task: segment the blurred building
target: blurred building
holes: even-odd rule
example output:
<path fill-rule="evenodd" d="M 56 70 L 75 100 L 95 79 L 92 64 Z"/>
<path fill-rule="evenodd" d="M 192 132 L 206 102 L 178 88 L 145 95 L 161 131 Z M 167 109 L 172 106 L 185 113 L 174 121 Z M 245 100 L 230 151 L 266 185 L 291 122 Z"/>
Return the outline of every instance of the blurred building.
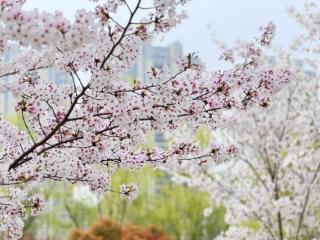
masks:
<path fill-rule="evenodd" d="M 177 59 L 181 57 L 183 52 L 182 50 L 182 46 L 179 42 L 175 42 L 165 47 L 153 46 L 149 43 L 144 44 L 141 51 L 136 64 L 133 67 L 128 73 L 130 76 L 143 82 L 147 82 L 147 74 L 151 69 L 151 67 L 155 67 L 159 68 L 166 64 L 169 68 L 170 71 L 175 72 L 177 71 L 177 65 L 176 63 Z"/>
<path fill-rule="evenodd" d="M 2 87 L 1 86 L 0 101 L 0 107 L 1 115 L 5 115 L 6 116 L 14 113 L 14 107 L 11 109 L 10 105 L 11 106 L 14 106 L 16 102 L 11 93 Z M 3 60 L 4 62 L 8 62 L 12 57 L 18 53 L 18 48 L 14 45 L 13 45 L 9 47 L 5 53 L 4 51 Z M 3 83 L 3 86 L 7 86 L 11 78 L 10 76 L 7 76 L 2 79 Z"/>
<path fill-rule="evenodd" d="M 170 71 L 174 73 L 178 71 L 177 62 L 178 58 L 182 57 L 183 52 L 181 43 L 175 42 L 165 47 L 153 46 L 149 43 L 143 45 L 142 49 L 138 58 L 137 62 L 128 73 L 128 76 L 146 83 L 148 82 L 147 76 L 147 72 L 151 71 L 151 67 L 161 68 L 163 65 L 167 65 Z M 163 146 L 165 142 L 164 135 L 163 133 L 155 133 L 154 140 L 157 145 Z"/>
<path fill-rule="evenodd" d="M 17 99 L 14 98 L 10 92 L 5 89 L 1 89 L 0 98 L 0 111 L 3 116 L 8 116 L 13 115 L 17 112 L 15 112 L 15 107 L 17 103 Z M 58 86 L 60 86 L 67 83 L 68 81 L 69 76 L 65 74 L 63 74 L 52 68 L 48 68 L 50 69 L 42 69 L 38 71 L 37 72 L 42 79 L 47 79 L 52 82 L 56 84 Z M 12 76 L 3 77 L 4 85 L 7 85 L 13 78 Z"/>
<path fill-rule="evenodd" d="M 167 65 L 170 71 L 174 73 L 178 71 L 177 65 L 176 63 L 177 59 L 181 57 L 183 53 L 182 46 L 179 42 L 175 42 L 165 47 L 153 46 L 150 42 L 143 45 L 136 63 L 127 74 L 128 78 L 138 79 L 144 83 L 148 82 L 147 76 L 147 72 L 151 71 L 151 67 L 155 67 L 159 68 L 163 66 L 163 65 Z M 0 111 L 2 116 L 9 117 L 16 117 L 15 107 L 17 103 L 17 99 L 15 99 L 9 91 L 2 89 L 0 96 Z M 65 84 L 68 82 L 70 83 L 70 77 L 52 68 L 47 69 L 38 70 L 37 74 L 39 74 L 42 79 L 48 80 L 54 83 L 58 86 Z M 16 45 L 12 45 L 4 54 L 4 61 L 8 62 L 14 56 L 19 53 L 19 49 Z M 164 145 L 164 137 L 163 133 L 156 133 L 154 137 L 155 144 Z M 9 76 L 2 79 L 6 85 L 13 77 Z"/>
<path fill-rule="evenodd" d="M 143 82 L 147 82 L 147 72 L 150 71 L 151 67 L 160 67 L 166 64 L 172 72 L 176 72 L 177 68 L 176 61 L 178 58 L 182 56 L 182 46 L 178 41 L 165 47 L 156 47 L 151 45 L 151 43 L 147 43 L 143 45 L 138 58 L 137 62 L 128 73 L 128 76 L 131 78 L 138 79 Z M 17 101 L 10 92 L 4 89 L 1 89 L 0 98 L 0 111 L 3 116 L 9 116 L 15 114 L 15 108 Z M 58 71 L 52 68 L 40 70 L 39 69 L 38 73 L 42 79 L 46 79 L 54 83 L 58 86 L 65 84 L 70 81 L 69 76 Z M 4 54 L 3 59 L 6 62 L 10 61 L 15 55 L 19 53 L 18 46 L 13 44 L 8 49 Z M 3 78 L 4 86 L 14 77 L 9 76 Z"/>
<path fill-rule="evenodd" d="M 17 103 L 17 99 L 15 99 L 9 91 L 2 87 L 1 89 L 0 98 L 0 114 L 6 117 L 13 116 L 16 114 L 15 109 L 15 107 Z M 58 86 L 65 84 L 69 81 L 69 76 L 56 70 L 52 68 L 48 68 L 50 69 L 42 69 L 38 71 L 37 72 L 37 73 L 41 78 L 45 80 L 49 80 L 50 82 L 54 83 Z M 18 45 L 12 44 L 6 51 L 3 56 L 3 60 L 4 62 L 8 62 L 15 56 L 20 53 L 19 52 Z M 5 86 L 16 76 L 7 76 L 1 79 L 3 80 L 4 82 L 3 86 Z"/>

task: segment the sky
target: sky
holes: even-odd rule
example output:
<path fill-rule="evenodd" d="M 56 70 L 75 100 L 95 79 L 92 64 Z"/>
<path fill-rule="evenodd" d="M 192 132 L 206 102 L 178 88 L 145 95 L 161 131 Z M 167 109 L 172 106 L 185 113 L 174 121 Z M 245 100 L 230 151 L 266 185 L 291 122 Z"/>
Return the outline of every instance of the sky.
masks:
<path fill-rule="evenodd" d="M 287 7 L 291 5 L 296 5 L 301 1 L 295 0 L 192 0 L 185 8 L 189 17 L 180 25 L 173 30 L 168 34 L 155 42 L 156 45 L 167 45 L 175 41 L 180 41 L 183 45 L 184 53 L 194 52 L 198 52 L 202 60 L 206 63 L 209 68 L 214 68 L 217 62 L 220 52 L 213 43 L 212 38 L 213 33 L 220 39 L 225 42 L 230 46 L 238 39 L 248 41 L 252 40 L 259 32 L 259 27 L 271 21 L 277 25 L 277 34 L 274 42 L 277 46 L 284 47 L 288 46 L 293 38 L 301 32 L 301 28 L 290 18 L 286 12 Z M 79 8 L 94 9 L 94 5 L 87 0 L 28 0 L 25 9 L 31 9 L 36 8 L 50 12 L 57 10 L 64 12 L 67 18 L 73 19 L 75 11 Z M 211 25 L 211 29 L 207 28 Z"/>

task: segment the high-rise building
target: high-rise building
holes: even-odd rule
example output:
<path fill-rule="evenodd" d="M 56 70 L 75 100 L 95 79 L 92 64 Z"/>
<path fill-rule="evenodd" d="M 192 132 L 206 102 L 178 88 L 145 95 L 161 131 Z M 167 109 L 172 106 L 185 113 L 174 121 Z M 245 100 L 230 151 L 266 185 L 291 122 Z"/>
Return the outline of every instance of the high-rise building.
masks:
<path fill-rule="evenodd" d="M 172 72 L 176 72 L 177 70 L 176 60 L 182 56 L 182 46 L 178 41 L 165 47 L 160 47 L 152 46 L 150 42 L 143 45 L 136 63 L 132 68 L 127 74 L 131 78 L 138 79 L 143 82 L 147 82 L 147 72 L 151 70 L 151 67 L 160 67 L 166 64 Z M 1 89 L 0 98 L 0 112 L 2 116 L 7 116 L 15 115 L 15 107 L 17 103 L 17 99 L 14 98 L 10 92 L 5 90 L 6 89 Z M 46 79 L 54 83 L 58 86 L 71 82 L 70 76 L 62 73 L 52 68 L 40 70 L 39 69 L 38 73 L 42 79 Z M 8 62 L 14 56 L 19 53 L 18 46 L 13 44 L 8 49 L 4 54 L 3 60 Z M 4 87 L 11 79 L 12 81 L 12 76 L 7 76 L 2 79 Z M 160 140 L 160 136 L 156 135 L 156 141 Z"/>
<path fill-rule="evenodd" d="M 155 67 L 159 68 L 165 64 L 169 67 L 169 70 L 173 72 L 177 71 L 177 67 L 176 62 L 178 58 L 182 56 L 182 46 L 179 42 L 175 42 L 165 47 L 154 46 L 149 43 L 143 45 L 136 63 L 128 73 L 132 77 L 138 79 L 143 82 L 147 82 L 147 72 L 151 70 L 151 67 Z"/>
<path fill-rule="evenodd" d="M 1 88 L 0 101 L 0 107 L 2 115 L 9 115 L 11 111 L 11 107 L 9 106 L 13 106 L 15 105 L 15 100 L 10 92 L 5 89 L 4 90 L 2 86 Z M 18 47 L 17 49 L 16 45 L 12 45 L 6 50 L 8 51 L 4 52 L 3 59 L 4 62 L 8 62 L 12 57 L 18 53 Z M 10 76 L 7 76 L 2 79 L 3 82 L 3 86 L 9 85 L 8 84 L 10 80 Z M 12 112 L 13 112 L 14 107 L 13 107 Z"/>
<path fill-rule="evenodd" d="M 10 116 L 15 115 L 15 107 L 17 103 L 17 101 L 9 91 L 5 89 L 3 89 L 3 86 L 6 86 L 13 78 L 13 76 L 7 76 L 2 79 L 4 83 L 2 87 L 1 86 L 0 101 L 0 114 L 6 117 Z M 65 84 L 69 81 L 70 76 L 67 75 L 57 71 L 58 70 L 51 68 L 47 68 L 49 69 L 42 69 L 38 71 L 37 72 L 42 79 L 48 80 L 54 83 L 58 86 Z M 19 49 L 17 45 L 13 44 L 12 44 L 6 51 L 3 56 L 3 61 L 5 62 L 9 62 L 15 55 L 19 54 Z"/>
<path fill-rule="evenodd" d="M 128 75 L 133 78 L 141 81 L 145 83 L 148 82 L 147 76 L 147 72 L 151 71 L 151 67 L 161 68 L 163 65 L 167 65 L 170 71 L 173 73 L 177 72 L 178 70 L 176 62 L 181 57 L 183 53 L 182 46 L 179 42 L 175 42 L 165 47 L 153 46 L 149 43 L 142 46 L 142 49 L 136 63 L 129 72 Z M 163 133 L 155 133 L 154 138 L 155 143 L 159 145 L 164 145 L 165 140 Z"/>

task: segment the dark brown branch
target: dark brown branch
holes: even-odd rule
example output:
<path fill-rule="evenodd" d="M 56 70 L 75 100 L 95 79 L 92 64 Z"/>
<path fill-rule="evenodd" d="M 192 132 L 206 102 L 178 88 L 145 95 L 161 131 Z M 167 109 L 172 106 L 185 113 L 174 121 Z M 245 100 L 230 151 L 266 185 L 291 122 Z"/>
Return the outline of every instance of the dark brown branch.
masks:
<path fill-rule="evenodd" d="M 100 67 L 102 70 L 107 61 L 113 53 L 114 51 L 117 47 L 122 41 L 126 34 L 126 33 L 131 25 L 131 23 L 135 15 L 139 8 L 141 1 L 142 0 L 138 0 L 138 2 L 134 10 L 131 12 L 130 17 L 126 26 L 123 30 L 122 34 L 118 40 L 112 47 L 110 51 L 106 57 L 103 60 L 100 66 Z"/>
<path fill-rule="evenodd" d="M 38 147 L 46 143 L 51 137 L 55 135 L 55 134 L 65 123 L 73 111 L 73 110 L 76 105 L 78 100 L 83 96 L 85 92 L 89 87 L 91 85 L 88 85 L 82 89 L 81 93 L 77 96 L 75 98 L 72 105 L 70 107 L 68 111 L 61 122 L 58 122 L 58 123 L 55 127 L 48 135 L 38 142 L 31 147 L 27 150 L 21 155 L 12 163 L 11 163 L 9 167 L 9 171 L 15 168 L 28 161 L 29 160 L 25 159 L 28 155 L 35 151 Z"/>
<path fill-rule="evenodd" d="M 25 70 L 18 70 L 10 72 L 0 75 L 0 79 L 1 78 L 8 76 L 14 75 L 19 73 Z M 28 72 L 38 70 L 49 68 L 52 66 L 40 66 L 42 67 L 38 67 L 32 68 L 27 70 Z"/>

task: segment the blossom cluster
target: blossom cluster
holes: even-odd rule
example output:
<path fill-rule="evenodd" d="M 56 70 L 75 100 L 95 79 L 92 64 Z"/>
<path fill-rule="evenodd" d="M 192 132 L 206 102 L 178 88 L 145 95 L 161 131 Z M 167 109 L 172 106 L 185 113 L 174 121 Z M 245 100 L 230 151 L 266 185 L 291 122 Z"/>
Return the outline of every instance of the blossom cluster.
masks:
<path fill-rule="evenodd" d="M 128 199 L 129 202 L 131 202 L 137 198 L 138 194 L 138 192 L 139 188 L 137 184 L 133 183 L 134 184 L 127 184 L 129 185 L 122 184 L 120 187 L 120 193 L 122 198 L 127 199 Z"/>

